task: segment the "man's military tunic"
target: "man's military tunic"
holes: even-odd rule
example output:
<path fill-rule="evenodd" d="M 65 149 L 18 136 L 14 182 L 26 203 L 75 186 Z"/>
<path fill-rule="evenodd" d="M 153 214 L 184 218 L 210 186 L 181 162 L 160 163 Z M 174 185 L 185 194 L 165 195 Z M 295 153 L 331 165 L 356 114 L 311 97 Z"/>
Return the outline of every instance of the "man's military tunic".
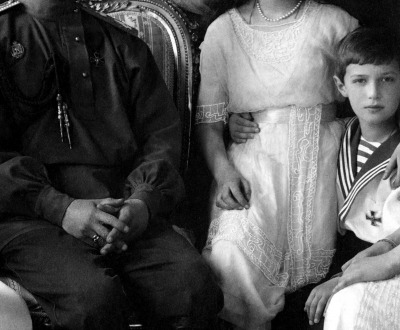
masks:
<path fill-rule="evenodd" d="M 220 292 L 201 258 L 191 245 L 168 226 L 165 220 L 183 196 L 183 184 L 178 172 L 181 136 L 179 117 L 151 54 L 144 42 L 89 14 L 70 0 L 21 0 L 22 4 L 4 11 L 0 16 L 0 254 L 3 268 L 34 294 L 49 315 L 55 328 L 72 329 L 125 329 L 126 296 L 149 322 L 175 323 L 179 317 L 189 319 L 193 328 L 205 328 L 218 311 Z M 121 255 L 102 256 L 97 249 L 67 234 L 61 227 L 65 211 L 74 199 L 96 199 L 105 197 L 138 199 L 145 202 L 151 215 L 148 228 L 142 238 Z"/>
<path fill-rule="evenodd" d="M 172 210 L 182 196 L 182 182 L 177 171 L 180 153 L 180 125 L 178 113 L 158 71 L 149 50 L 141 40 L 124 33 L 83 11 L 72 1 L 66 1 L 62 6 L 56 5 L 62 1 L 51 1 L 45 6 L 39 1 L 27 1 L 27 10 L 22 6 L 12 8 L 0 15 L 0 40 L 2 87 L 1 132 L 0 213 L 6 214 L 5 219 L 17 216 L 40 217 L 60 226 L 65 210 L 74 198 L 84 198 L 127 197 L 143 199 L 149 207 L 153 219 Z M 72 150 L 67 143 L 61 141 L 57 114 L 55 65 L 57 70 L 60 89 L 68 106 Z"/>

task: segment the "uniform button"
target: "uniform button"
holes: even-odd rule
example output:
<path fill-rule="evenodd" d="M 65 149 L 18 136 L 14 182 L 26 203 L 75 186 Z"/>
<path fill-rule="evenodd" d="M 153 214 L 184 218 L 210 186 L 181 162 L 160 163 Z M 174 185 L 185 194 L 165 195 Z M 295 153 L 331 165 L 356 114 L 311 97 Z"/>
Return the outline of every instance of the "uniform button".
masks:
<path fill-rule="evenodd" d="M 78 8 L 74 8 L 73 12 L 76 13 L 80 12 L 79 11 L 79 9 Z"/>
<path fill-rule="evenodd" d="M 81 38 L 78 36 L 76 36 L 75 39 L 76 42 L 80 42 Z"/>
<path fill-rule="evenodd" d="M 83 72 L 82 75 L 83 78 L 87 78 L 88 77 L 88 73 L 87 72 Z"/>

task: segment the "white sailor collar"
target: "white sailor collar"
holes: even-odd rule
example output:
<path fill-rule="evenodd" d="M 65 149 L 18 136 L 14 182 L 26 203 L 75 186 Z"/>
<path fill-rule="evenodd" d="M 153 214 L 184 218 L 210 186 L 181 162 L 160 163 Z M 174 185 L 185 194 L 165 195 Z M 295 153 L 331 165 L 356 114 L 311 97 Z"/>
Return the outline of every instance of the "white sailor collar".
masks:
<path fill-rule="evenodd" d="M 356 172 L 356 168 L 357 146 L 360 140 L 361 134 L 358 118 L 354 117 L 348 123 L 342 142 L 341 150 L 339 156 L 339 160 L 337 178 L 338 185 L 344 199 L 344 203 L 340 210 L 339 215 L 340 220 L 344 221 L 349 211 L 354 200 L 359 192 L 374 178 L 378 175 L 384 172 L 392 154 L 397 146 L 400 142 L 400 132 L 399 130 L 391 136 L 371 155 L 358 174 Z"/>

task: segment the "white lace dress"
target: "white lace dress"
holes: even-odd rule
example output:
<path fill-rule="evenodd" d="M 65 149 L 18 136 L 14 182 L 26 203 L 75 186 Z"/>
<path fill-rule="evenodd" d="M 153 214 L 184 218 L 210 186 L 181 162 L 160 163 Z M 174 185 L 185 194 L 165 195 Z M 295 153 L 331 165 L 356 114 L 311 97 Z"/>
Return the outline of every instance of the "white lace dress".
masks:
<path fill-rule="evenodd" d="M 357 21 L 337 7 L 307 1 L 293 24 L 270 27 L 248 25 L 234 8 L 220 17 L 209 27 L 201 49 L 201 82 L 196 119 L 197 124 L 224 120 L 227 113 L 252 112 L 262 131 L 244 144 L 232 144 L 228 150 L 229 159 L 250 183 L 252 191 L 249 210 L 239 211 L 224 211 L 216 207 L 213 193 L 211 199 L 211 221 L 207 243 L 203 254 L 217 276 L 225 296 L 225 306 L 220 316 L 244 329 L 263 329 L 283 307 L 285 294 L 324 277 L 329 267 L 334 251 L 337 212 L 335 182 L 337 155 L 343 128 L 335 119 L 335 109 L 332 103 L 339 97 L 333 84 L 334 50 L 338 41 L 357 26 Z"/>
<path fill-rule="evenodd" d="M 398 330 L 400 327 L 400 275 L 388 280 L 372 282 L 363 282 L 354 284 L 338 292 L 332 297 L 326 312 L 324 326 L 324 330 Z"/>

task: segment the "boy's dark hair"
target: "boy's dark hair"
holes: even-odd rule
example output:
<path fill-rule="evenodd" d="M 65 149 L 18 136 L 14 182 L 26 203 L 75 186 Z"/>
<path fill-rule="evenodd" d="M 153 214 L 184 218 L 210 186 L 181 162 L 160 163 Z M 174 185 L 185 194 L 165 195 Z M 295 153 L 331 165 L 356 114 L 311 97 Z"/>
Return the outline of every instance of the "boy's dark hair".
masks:
<path fill-rule="evenodd" d="M 368 64 L 374 64 L 379 65 L 384 64 L 388 64 L 395 60 L 396 60 L 400 66 L 400 43 L 398 38 L 394 32 L 383 28 L 370 28 L 360 27 L 355 30 L 342 39 L 338 46 L 336 65 L 336 74 L 339 79 L 343 81 L 347 66 L 351 64 L 357 64 L 361 65 Z"/>

